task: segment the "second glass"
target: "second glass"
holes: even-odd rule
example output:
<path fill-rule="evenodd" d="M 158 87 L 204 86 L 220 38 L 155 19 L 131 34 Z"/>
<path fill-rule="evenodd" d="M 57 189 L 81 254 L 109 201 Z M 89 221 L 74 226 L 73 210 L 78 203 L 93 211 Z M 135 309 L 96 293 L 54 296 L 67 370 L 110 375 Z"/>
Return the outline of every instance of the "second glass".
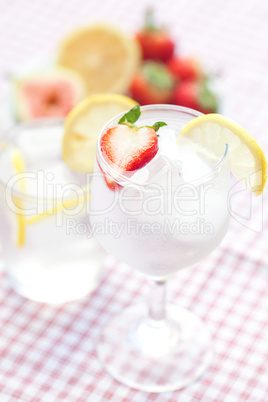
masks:
<path fill-rule="evenodd" d="M 96 288 L 98 284 L 104 255 L 104 251 L 92 235 L 88 218 L 89 200 L 91 192 L 91 177 L 84 174 L 75 173 L 62 161 L 63 120 L 45 119 L 19 125 L 8 132 L 0 143 L 0 238 L 3 248 L 4 265 L 12 286 L 18 293 L 28 298 L 45 303 L 64 303 L 83 297 Z"/>

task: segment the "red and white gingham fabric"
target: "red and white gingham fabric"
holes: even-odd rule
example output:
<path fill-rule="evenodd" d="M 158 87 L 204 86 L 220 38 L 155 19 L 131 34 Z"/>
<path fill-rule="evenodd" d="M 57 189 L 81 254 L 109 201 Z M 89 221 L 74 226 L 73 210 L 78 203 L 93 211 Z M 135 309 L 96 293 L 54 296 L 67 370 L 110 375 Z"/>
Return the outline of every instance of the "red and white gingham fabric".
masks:
<path fill-rule="evenodd" d="M 229 232 L 220 247 L 201 263 L 178 273 L 169 285 L 168 300 L 191 310 L 204 320 L 212 334 L 214 346 L 214 360 L 212 365 L 199 381 L 180 391 L 160 394 L 151 394 L 130 389 L 113 380 L 102 368 L 96 356 L 95 345 L 102 327 L 113 314 L 136 301 L 146 298 L 146 281 L 139 273 L 111 259 L 107 261 L 101 282 L 96 291 L 82 300 L 57 307 L 39 304 L 22 298 L 11 289 L 4 271 L 0 270 L 0 401 L 40 401 L 44 402 L 59 401 L 77 402 L 92 401 L 133 401 L 137 402 L 156 401 L 202 401 L 207 402 L 268 401 L 268 264 L 267 241 L 268 219 L 267 207 L 268 197 L 266 189 L 263 197 L 255 198 L 242 191 L 232 198 L 232 220 Z M 179 53 L 196 55 L 211 69 L 220 73 L 220 83 L 224 91 L 225 113 L 245 127 L 254 135 L 268 155 L 268 81 L 267 77 L 268 59 L 268 3 L 264 0 L 249 1 L 239 0 L 182 0 L 178 2 L 167 0 L 153 3 L 157 19 L 168 27 L 177 42 Z M 51 57 L 64 34 L 77 26 L 99 20 L 121 25 L 122 29 L 133 32 L 140 26 L 144 9 L 153 2 L 108 0 L 102 2 L 91 0 L 62 1 L 58 0 L 15 0 L 11 2 L 1 0 L 0 5 L 0 101 L 1 116 L 0 128 L 6 128 L 5 112 L 7 101 L 5 90 L 9 76 L 33 59 Z"/>

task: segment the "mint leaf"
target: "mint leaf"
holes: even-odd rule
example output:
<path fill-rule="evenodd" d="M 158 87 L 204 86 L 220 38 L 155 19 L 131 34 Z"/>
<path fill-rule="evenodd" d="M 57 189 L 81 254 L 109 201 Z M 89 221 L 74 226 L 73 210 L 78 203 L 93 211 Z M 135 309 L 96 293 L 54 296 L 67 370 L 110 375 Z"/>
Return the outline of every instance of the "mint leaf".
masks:
<path fill-rule="evenodd" d="M 217 113 L 217 98 L 215 94 L 210 90 L 207 80 L 205 80 L 201 90 L 201 92 L 199 96 L 199 100 L 202 107 L 207 109 L 210 110 L 211 110 L 211 112 Z"/>
<path fill-rule="evenodd" d="M 151 126 L 147 126 L 150 127 L 156 131 L 156 132 L 158 131 L 160 127 L 166 126 L 168 125 L 164 122 L 157 122 L 155 123 Z"/>
<path fill-rule="evenodd" d="M 119 121 L 119 124 L 126 123 L 130 125 L 133 125 L 139 118 L 141 114 L 140 107 L 139 105 L 135 105 L 134 107 L 125 114 L 122 117 Z"/>
<path fill-rule="evenodd" d="M 138 129 L 142 127 L 136 127 L 134 124 L 139 118 L 141 114 L 140 107 L 139 105 L 135 105 L 134 107 L 122 116 L 118 123 L 119 124 L 125 124 L 131 127 L 135 127 Z M 145 125 L 147 126 L 141 126 L 144 127 L 148 127 L 154 129 L 156 133 L 158 131 L 160 127 L 166 126 L 168 125 L 164 122 L 160 122 L 162 121 L 154 123 L 152 126 Z"/>

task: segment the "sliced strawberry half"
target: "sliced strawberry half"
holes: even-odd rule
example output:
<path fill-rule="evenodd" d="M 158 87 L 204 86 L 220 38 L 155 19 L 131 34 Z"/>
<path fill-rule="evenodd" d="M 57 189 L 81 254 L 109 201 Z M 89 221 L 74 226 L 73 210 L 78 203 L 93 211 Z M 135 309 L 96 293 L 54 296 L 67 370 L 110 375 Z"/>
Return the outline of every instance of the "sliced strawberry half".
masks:
<path fill-rule="evenodd" d="M 109 174 L 104 172 L 104 171 L 101 167 L 99 163 L 98 164 L 100 169 L 102 173 L 107 186 L 109 186 L 107 187 L 113 191 L 114 191 L 120 188 L 121 186 L 116 182 L 113 179 Z"/>
<path fill-rule="evenodd" d="M 130 127 L 127 125 L 118 125 L 107 130 L 103 136 L 101 142 L 101 148 L 102 152 L 108 160 L 124 171 L 131 171 L 142 168 L 144 166 L 155 156 L 158 150 L 158 139 L 155 130 L 149 127 L 144 127 L 140 128 L 134 127 Z"/>
<path fill-rule="evenodd" d="M 158 122 L 151 126 L 136 127 L 134 124 L 138 119 L 141 113 L 139 105 L 137 105 L 127 113 L 119 120 L 119 124 L 114 127 L 108 129 L 103 135 L 101 139 L 101 150 L 104 157 L 111 166 L 120 173 L 133 171 L 141 168 L 147 164 L 156 154 L 158 150 L 158 138 L 156 133 L 160 127 L 161 127 L 167 124 L 163 122 Z M 108 187 L 113 189 L 109 181 Z"/>

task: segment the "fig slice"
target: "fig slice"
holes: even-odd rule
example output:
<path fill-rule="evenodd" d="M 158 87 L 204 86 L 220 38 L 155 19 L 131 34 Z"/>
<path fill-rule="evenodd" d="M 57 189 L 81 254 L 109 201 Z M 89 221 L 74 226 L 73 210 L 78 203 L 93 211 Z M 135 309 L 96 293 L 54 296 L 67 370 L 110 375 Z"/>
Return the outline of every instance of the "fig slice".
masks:
<path fill-rule="evenodd" d="M 78 74 L 70 69 L 64 68 L 54 68 L 52 69 L 27 76 L 15 81 L 15 109 L 17 117 L 21 121 L 27 121 L 33 119 L 45 117 L 65 117 L 76 104 L 86 96 L 86 86 L 82 77 Z"/>

